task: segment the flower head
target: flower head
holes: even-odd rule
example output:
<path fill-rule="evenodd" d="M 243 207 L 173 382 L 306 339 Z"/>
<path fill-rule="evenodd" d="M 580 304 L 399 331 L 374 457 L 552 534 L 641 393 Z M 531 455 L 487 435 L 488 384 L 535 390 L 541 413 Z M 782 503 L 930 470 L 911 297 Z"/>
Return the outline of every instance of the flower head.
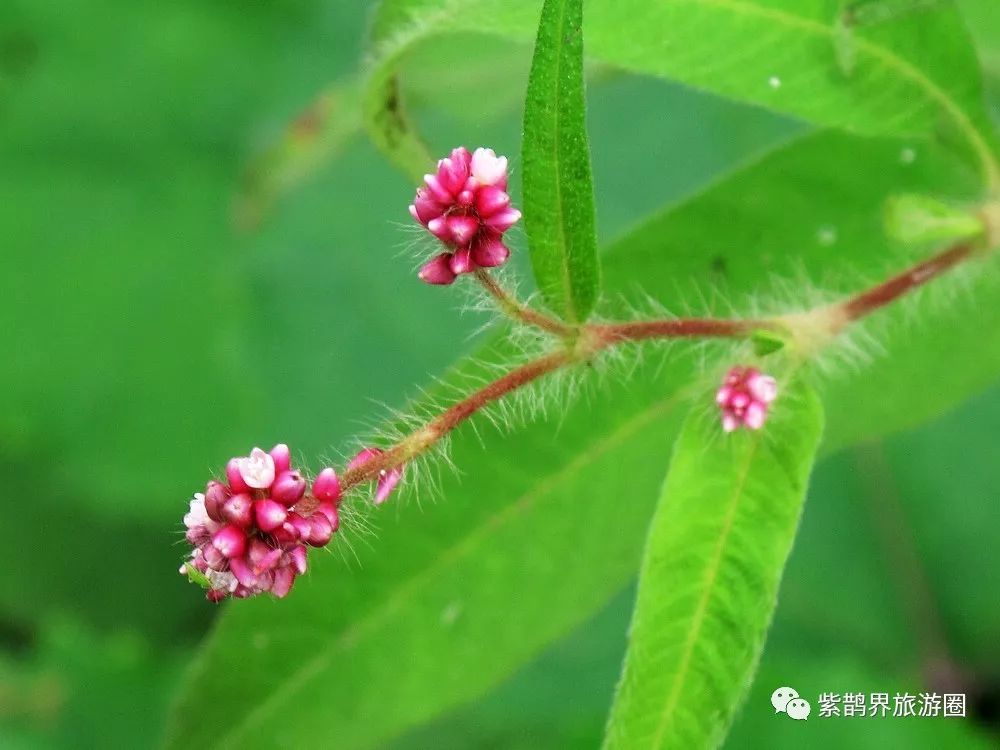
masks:
<path fill-rule="evenodd" d="M 307 570 L 307 546 L 326 546 L 338 526 L 336 505 L 340 499 L 340 488 L 332 469 L 322 471 L 312 494 L 306 493 L 307 483 L 290 465 L 288 446 L 278 445 L 268 453 L 256 447 L 249 456 L 233 458 L 227 465 L 227 483 L 210 481 L 205 492 L 194 496 L 184 517 L 187 539 L 194 549 L 180 571 L 203 585 L 211 602 L 230 597 L 245 598 L 266 592 L 280 598 L 288 594 L 296 578 Z"/>
<path fill-rule="evenodd" d="M 510 206 L 510 195 L 506 192 L 508 179 L 506 157 L 498 156 L 490 149 L 479 148 L 472 154 L 462 146 L 438 162 L 436 173 L 426 175 L 409 210 L 412 216 L 447 247 L 446 251 L 434 257 L 421 268 L 418 277 L 430 284 L 451 284 L 458 274 L 474 272 L 477 268 L 500 266 L 506 261 L 510 253 L 501 236 L 521 218 L 521 212 Z"/>
<path fill-rule="evenodd" d="M 730 433 L 742 426 L 752 430 L 760 429 L 765 423 L 770 405 L 777 396 L 777 385 L 775 379 L 751 367 L 736 366 L 731 368 L 716 395 L 716 401 L 721 410 L 723 430 Z"/>

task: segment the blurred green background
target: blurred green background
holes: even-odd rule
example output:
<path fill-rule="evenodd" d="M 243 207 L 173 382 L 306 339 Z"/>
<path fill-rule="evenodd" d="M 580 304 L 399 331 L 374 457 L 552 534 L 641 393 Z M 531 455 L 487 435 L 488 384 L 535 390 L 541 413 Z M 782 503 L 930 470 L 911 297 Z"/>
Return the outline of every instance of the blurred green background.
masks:
<path fill-rule="evenodd" d="M 472 345 L 480 318 L 455 315 L 455 299 L 418 283 L 399 254 L 411 236 L 402 228 L 412 188 L 358 135 L 337 159 L 273 205 L 256 229 L 238 230 L 232 218 L 245 170 L 325 86 L 358 70 L 368 5 L 348 0 L 307 0 L 47 3 L 7 0 L 0 7 L 0 304 L 5 355 L 0 366 L 0 452 L 6 513 L 0 584 L 0 748 L 155 747 L 183 668 L 217 611 L 175 571 L 183 553 L 179 522 L 191 493 L 231 455 L 283 439 L 311 466 L 382 412 L 378 404 L 399 405 Z M 1000 576 L 994 544 L 1000 533 L 996 437 L 1000 413 L 1000 386 L 931 425 L 829 458 L 818 469 L 759 677 L 729 747 L 997 747 L 1000 742 Z M 682 198 L 741 161 L 803 130 L 797 123 L 673 85 L 595 70 L 590 91 L 590 117 L 601 236 L 609 240 L 665 202 Z M 633 591 L 628 591 L 582 629 L 478 701 L 400 739 L 394 747 L 596 747 L 620 663 Z M 920 689 L 932 661 L 947 657 L 975 698 L 974 719 L 800 723 L 772 721 L 768 695 L 779 684 L 792 683 L 803 693 Z M 459 142 L 516 155 L 527 50 L 515 49 L 501 59 L 508 71 L 491 105 L 441 95 L 463 86 L 463 75 L 421 83 L 417 114 L 440 152 Z M 989 79 L 995 91 L 1000 20 L 988 4 L 969 2 Z"/>

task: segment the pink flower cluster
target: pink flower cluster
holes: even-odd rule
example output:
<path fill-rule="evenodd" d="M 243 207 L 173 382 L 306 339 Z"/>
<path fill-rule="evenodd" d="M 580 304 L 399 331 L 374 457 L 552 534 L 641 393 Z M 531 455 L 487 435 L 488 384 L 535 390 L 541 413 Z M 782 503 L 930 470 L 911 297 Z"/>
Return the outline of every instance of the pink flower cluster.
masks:
<path fill-rule="evenodd" d="M 209 601 L 219 601 L 227 597 L 244 598 L 267 592 L 279 598 L 288 594 L 297 576 L 307 572 L 307 546 L 324 547 L 339 528 L 339 507 L 343 495 L 340 481 L 333 468 L 324 468 L 312 483 L 311 492 L 307 492 L 307 482 L 291 465 L 288 445 L 278 444 L 269 453 L 254 447 L 249 456 L 232 458 L 226 466 L 226 482 L 210 481 L 204 493 L 196 493 L 183 520 L 187 541 L 195 547 L 179 571 L 205 586 Z M 397 467 L 378 472 L 374 503 L 382 504 L 401 481 L 403 468 Z M 365 448 L 348 464 L 348 471 L 358 468 L 384 454 L 379 448 Z"/>
<path fill-rule="evenodd" d="M 317 476 L 307 496 L 307 481 L 291 467 L 289 447 L 279 443 L 268 453 L 256 447 L 247 457 L 232 458 L 226 468 L 227 484 L 210 480 L 204 492 L 195 495 L 185 516 L 186 538 L 195 548 L 180 570 L 206 586 L 209 601 L 218 601 L 227 597 L 245 598 L 266 592 L 280 598 L 288 594 L 297 576 L 305 573 L 307 568 L 307 546 L 321 547 L 327 544 L 339 527 L 338 508 L 342 495 L 339 479 L 332 468 L 326 468 Z"/>
<path fill-rule="evenodd" d="M 508 258 L 510 253 L 501 236 L 521 218 L 521 212 L 510 206 L 510 195 L 506 192 L 508 180 L 506 157 L 496 155 L 493 150 L 480 148 L 471 154 L 463 146 L 453 150 L 450 156 L 439 161 L 436 173 L 426 175 L 409 210 L 414 218 L 449 248 L 421 267 L 419 277 L 429 284 L 451 284 L 459 274 L 474 272 L 478 268 L 501 266 Z"/>
<path fill-rule="evenodd" d="M 777 396 L 777 385 L 775 379 L 763 374 L 755 368 L 735 366 L 729 371 L 722 385 L 717 392 L 716 401 L 722 412 L 722 426 L 727 433 L 743 427 L 753 430 L 761 428 L 765 423 L 770 405 Z"/>

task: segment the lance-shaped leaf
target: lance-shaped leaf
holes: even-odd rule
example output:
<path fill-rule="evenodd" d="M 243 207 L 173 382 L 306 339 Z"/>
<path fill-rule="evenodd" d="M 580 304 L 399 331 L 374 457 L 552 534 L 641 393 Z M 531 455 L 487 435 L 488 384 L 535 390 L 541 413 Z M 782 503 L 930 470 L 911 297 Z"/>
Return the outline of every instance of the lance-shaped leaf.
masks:
<path fill-rule="evenodd" d="M 596 301 L 599 281 L 595 230 L 593 186 L 586 124 L 583 70 L 582 0 L 547 0 L 543 6 L 525 103 L 523 155 L 525 222 L 535 279 L 548 305 L 570 321 L 585 321 Z"/>
<path fill-rule="evenodd" d="M 780 579 L 797 531 L 809 475 L 821 436 L 822 412 L 818 398 L 801 382 L 786 384 L 766 425 L 759 431 L 722 434 L 716 415 L 698 406 L 682 428 L 646 545 L 624 670 L 607 729 L 605 748 L 710 748 L 719 746 L 754 673 L 776 603 Z"/>

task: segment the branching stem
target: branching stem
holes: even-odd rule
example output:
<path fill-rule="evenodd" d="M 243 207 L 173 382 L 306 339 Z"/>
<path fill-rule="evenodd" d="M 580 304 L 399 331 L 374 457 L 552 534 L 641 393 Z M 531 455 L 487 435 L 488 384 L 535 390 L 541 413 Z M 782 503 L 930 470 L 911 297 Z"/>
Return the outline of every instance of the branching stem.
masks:
<path fill-rule="evenodd" d="M 976 248 L 967 242 L 949 248 L 884 281 L 830 306 L 791 316 L 761 319 L 683 318 L 627 322 L 597 323 L 573 326 L 554 319 L 519 302 L 511 296 L 484 270 L 476 271 L 477 279 L 510 317 L 553 333 L 563 343 L 560 348 L 516 368 L 457 402 L 425 425 L 379 455 L 344 474 L 340 483 L 345 491 L 359 484 L 377 479 L 380 473 L 402 465 L 424 452 L 467 419 L 488 405 L 541 378 L 566 366 L 590 359 L 601 351 L 629 342 L 679 338 L 745 338 L 757 331 L 766 330 L 795 340 L 795 326 L 806 319 L 819 320 L 825 329 L 820 332 L 833 337 L 845 327 L 912 292 L 976 255 Z"/>

